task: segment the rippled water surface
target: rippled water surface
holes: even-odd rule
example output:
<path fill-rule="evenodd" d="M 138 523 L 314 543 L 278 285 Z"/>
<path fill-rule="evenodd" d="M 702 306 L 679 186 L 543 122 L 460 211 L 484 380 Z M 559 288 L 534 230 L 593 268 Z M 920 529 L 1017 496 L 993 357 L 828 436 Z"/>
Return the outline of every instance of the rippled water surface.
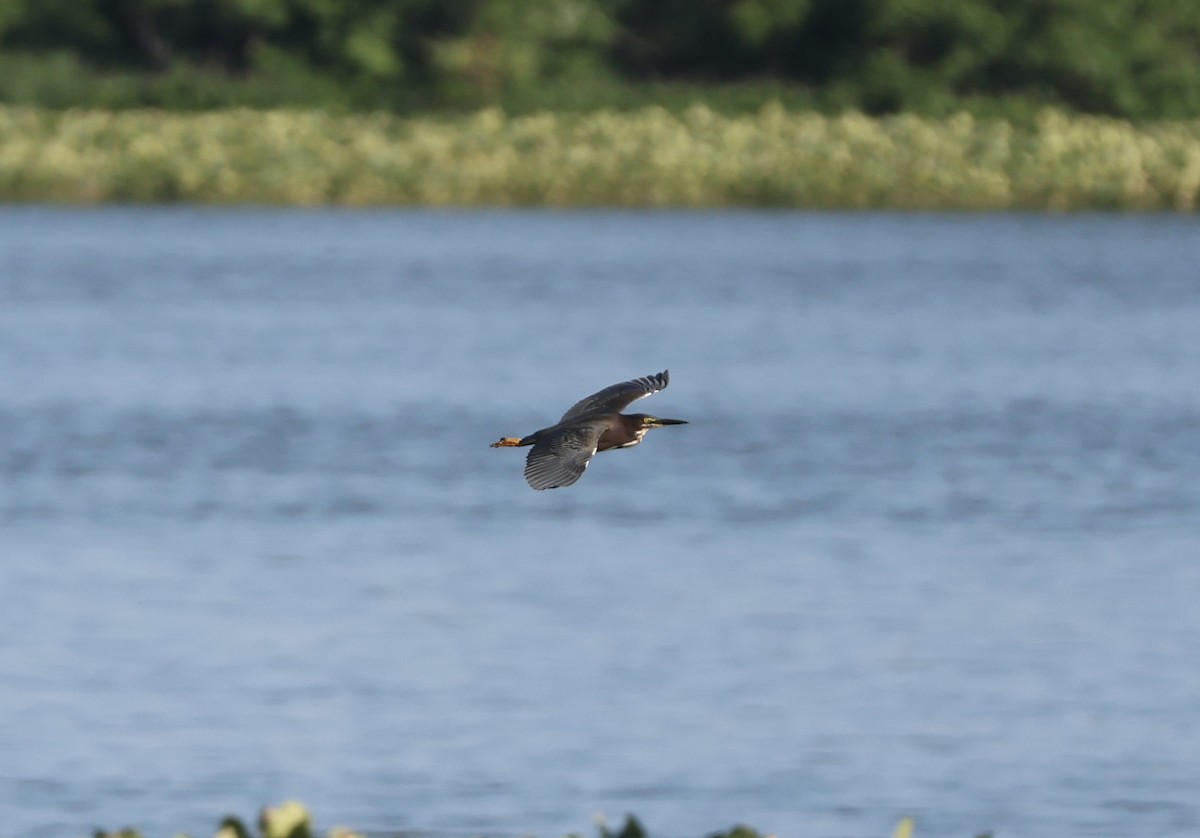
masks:
<path fill-rule="evenodd" d="M 907 814 L 923 836 L 1196 836 L 1200 825 L 1200 226 L 1194 218 L 748 214 L 299 212 L 0 209 L 0 836 L 59 837 L 135 823 L 153 836 L 211 833 L 220 817 L 296 796 L 312 806 L 320 828 L 556 836 L 634 811 L 657 838 L 697 837 L 742 821 L 787 838 L 885 835 Z M 634 408 L 692 422 L 654 432 L 639 449 L 601 454 L 576 487 L 535 494 L 520 477 L 524 451 L 488 449 L 488 442 L 551 424 L 571 403 L 604 385 L 670 367 L 672 386 Z"/>

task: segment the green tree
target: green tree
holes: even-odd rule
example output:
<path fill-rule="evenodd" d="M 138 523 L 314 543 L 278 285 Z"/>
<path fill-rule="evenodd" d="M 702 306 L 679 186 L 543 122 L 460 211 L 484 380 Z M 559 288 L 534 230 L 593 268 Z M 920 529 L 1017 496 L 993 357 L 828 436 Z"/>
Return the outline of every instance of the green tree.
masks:
<path fill-rule="evenodd" d="M 1005 99 L 1065 105 L 1079 110 L 1143 118 L 1200 115 L 1200 4 L 1194 0 L 0 0 L 0 63 L 16 54 L 65 57 L 54 72 L 87 85 L 95 72 L 132 78 L 135 102 L 154 85 L 202 86 L 203 79 L 274 80 L 301 97 L 321 94 L 361 107 L 425 103 L 510 101 L 514 92 L 530 91 L 527 102 L 551 85 L 587 87 L 586 82 L 633 86 L 648 80 L 694 84 L 777 83 L 828 107 L 853 106 L 873 112 L 952 110 L 966 101 Z M 32 74 L 32 95 L 55 73 Z M 0 77 L 0 99 L 15 88 L 12 80 Z"/>

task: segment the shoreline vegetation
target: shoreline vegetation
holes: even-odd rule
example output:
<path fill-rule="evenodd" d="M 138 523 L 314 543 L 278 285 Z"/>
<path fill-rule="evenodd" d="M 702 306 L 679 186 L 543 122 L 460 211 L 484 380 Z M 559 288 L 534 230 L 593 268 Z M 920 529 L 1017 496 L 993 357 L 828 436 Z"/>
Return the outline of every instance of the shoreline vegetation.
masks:
<path fill-rule="evenodd" d="M 213 838 L 318 838 L 319 832 L 314 828 L 310 812 L 304 804 L 294 800 L 289 800 L 278 805 L 265 807 L 260 811 L 254 832 L 237 816 L 226 816 L 220 823 Z M 597 818 L 597 838 L 649 838 L 649 833 L 635 816 L 627 815 L 622 826 L 614 830 L 603 818 Z M 737 825 L 728 830 L 709 833 L 707 838 L 773 838 L 744 825 Z M 92 838 L 142 838 L 141 832 L 133 827 L 112 831 L 96 829 Z M 891 838 L 913 838 L 915 823 L 911 817 L 904 817 L 896 826 Z M 325 838 L 364 838 L 365 834 L 339 825 L 324 833 Z M 992 838 L 992 832 L 979 833 L 975 838 Z M 566 838 L 581 838 L 578 834 L 573 833 Z M 185 834 L 175 838 L 189 838 Z"/>
<path fill-rule="evenodd" d="M 1047 108 L 1028 121 L 978 117 L 965 112 L 945 117 L 792 111 L 772 102 L 752 113 L 728 114 L 698 105 L 677 113 L 660 108 L 509 115 L 495 107 L 464 115 L 405 117 L 388 113 L 338 114 L 322 110 L 262 110 L 238 108 L 199 112 L 78 109 L 0 106 L 0 201 L 87 204 L 112 202 L 282 205 L 286 206 L 573 207 L 667 208 L 764 207 L 819 209 L 1196 211 L 1200 199 L 1200 119 L 1133 123 L 1119 118 L 1077 115 Z"/>
<path fill-rule="evenodd" d="M 365 838 L 366 834 L 343 826 L 334 827 L 323 833 L 318 832 L 314 826 L 310 812 L 302 802 L 290 800 L 277 805 L 265 807 L 260 811 L 254 830 L 238 817 L 231 815 L 222 819 L 213 838 L 318 838 L 323 834 L 324 838 Z M 612 829 L 603 818 L 597 818 L 597 838 L 649 838 L 649 834 L 636 817 L 628 815 L 619 829 Z M 772 838 L 743 825 L 738 825 L 729 830 L 710 833 L 706 838 Z M 144 838 L 137 828 L 128 827 L 113 831 L 95 829 L 92 838 Z M 892 838 L 912 838 L 913 820 L 905 817 L 897 827 Z M 573 833 L 566 838 L 581 838 Z M 175 838 L 190 838 L 185 835 L 179 835 Z M 989 834 L 978 838 L 990 838 Z M 393 834 L 406 834 L 402 831 Z"/>

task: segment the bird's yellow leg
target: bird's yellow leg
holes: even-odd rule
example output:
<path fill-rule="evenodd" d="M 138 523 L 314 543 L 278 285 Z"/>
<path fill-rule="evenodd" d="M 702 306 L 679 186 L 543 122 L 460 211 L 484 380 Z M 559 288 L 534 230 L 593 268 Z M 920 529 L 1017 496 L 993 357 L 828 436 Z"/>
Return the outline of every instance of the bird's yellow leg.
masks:
<path fill-rule="evenodd" d="M 493 448 L 500 447 L 519 447 L 521 444 L 521 439 L 513 437 L 504 437 L 489 446 Z"/>

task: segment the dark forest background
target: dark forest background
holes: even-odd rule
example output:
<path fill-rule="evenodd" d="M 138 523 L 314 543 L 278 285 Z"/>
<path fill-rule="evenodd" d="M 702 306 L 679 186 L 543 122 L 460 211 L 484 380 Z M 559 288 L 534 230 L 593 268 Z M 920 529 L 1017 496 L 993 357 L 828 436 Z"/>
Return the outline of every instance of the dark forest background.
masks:
<path fill-rule="evenodd" d="M 977 112 L 1028 113 L 1045 105 L 1138 119 L 1200 116 L 1200 3 L 1195 0 L 354 0 L 0 0 L 0 102 L 67 106 L 202 108 L 235 105 L 289 105 L 409 112 L 497 105 L 516 112 L 540 108 L 564 110 L 661 104 L 674 108 L 699 100 L 728 111 L 754 108 L 769 100 L 827 111 L 856 108 L 875 114 L 905 111 L 939 115 L 963 108 Z"/>

